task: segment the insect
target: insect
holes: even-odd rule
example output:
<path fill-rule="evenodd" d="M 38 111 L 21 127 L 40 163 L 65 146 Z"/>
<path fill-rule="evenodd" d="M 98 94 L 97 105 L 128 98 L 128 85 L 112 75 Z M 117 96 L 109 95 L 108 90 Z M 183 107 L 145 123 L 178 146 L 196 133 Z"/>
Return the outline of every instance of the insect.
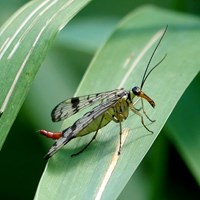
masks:
<path fill-rule="evenodd" d="M 153 100 L 142 91 L 145 82 L 150 74 L 164 59 L 166 55 L 153 67 L 148 71 L 150 64 L 155 53 L 167 30 L 167 25 L 153 52 L 150 58 L 144 73 L 140 87 L 136 86 L 132 88 L 132 90 L 128 91 L 123 88 L 105 92 L 99 93 L 83 96 L 70 98 L 60 103 L 52 110 L 51 117 L 54 122 L 60 121 L 70 117 L 81 110 L 85 108 L 93 105 L 99 102 L 99 105 L 96 106 L 76 121 L 75 121 L 73 125 L 65 129 L 61 132 L 51 132 L 44 130 L 40 130 L 39 133 L 49 138 L 57 140 L 44 157 L 45 159 L 49 159 L 53 155 L 61 148 L 70 141 L 75 138 L 83 136 L 94 132 L 94 135 L 88 144 L 80 151 L 72 156 L 77 155 L 84 151 L 91 143 L 96 137 L 98 133 L 98 131 L 112 121 L 113 121 L 119 124 L 120 130 L 119 134 L 120 136 L 120 143 L 118 153 L 120 155 L 121 146 L 122 122 L 127 119 L 130 110 L 141 118 L 141 122 L 145 129 L 150 132 L 153 133 L 145 124 L 143 118 L 144 114 L 151 122 L 155 122 L 149 118 L 144 109 L 143 99 L 147 100 L 147 101 L 154 109 L 155 105 Z M 139 97 L 141 100 L 141 105 L 142 105 L 140 109 L 135 108 L 133 101 L 134 97 Z"/>

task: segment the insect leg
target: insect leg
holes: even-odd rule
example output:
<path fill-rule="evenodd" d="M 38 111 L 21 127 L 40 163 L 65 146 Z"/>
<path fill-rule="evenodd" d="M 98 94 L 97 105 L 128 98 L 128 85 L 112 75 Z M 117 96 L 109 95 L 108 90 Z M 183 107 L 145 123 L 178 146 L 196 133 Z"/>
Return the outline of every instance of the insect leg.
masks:
<path fill-rule="evenodd" d="M 119 156 L 121 151 L 122 137 L 122 125 L 121 121 L 120 121 L 109 113 L 107 111 L 107 117 L 111 118 L 109 119 L 112 120 L 117 123 L 119 123 L 120 127 L 120 131 L 119 136 L 120 134 L 120 140 L 118 152 L 118 154 Z"/>
<path fill-rule="evenodd" d="M 121 151 L 122 137 L 121 139 L 122 135 L 122 124 L 123 123 L 119 122 L 120 128 L 120 142 L 118 151 L 118 155 L 120 155 Z"/>
<path fill-rule="evenodd" d="M 135 109 L 133 108 L 135 107 L 130 107 L 131 111 L 132 111 L 139 116 L 140 116 L 142 125 L 144 126 L 146 130 L 147 130 L 153 134 L 153 131 L 152 131 L 144 124 L 143 115 Z"/>
<path fill-rule="evenodd" d="M 155 120 L 149 119 L 151 118 L 147 115 L 145 110 L 144 107 L 143 99 L 141 97 L 142 110 L 144 114 L 147 118 L 149 121 L 153 122 L 157 121 Z"/>
<path fill-rule="evenodd" d="M 82 149 L 78 152 L 74 154 L 71 155 L 71 157 L 78 155 L 84 151 L 92 142 L 94 140 L 95 140 L 96 137 L 99 130 L 101 126 L 102 120 L 103 122 L 104 115 L 102 115 L 100 122 L 96 131 L 94 135 L 87 145 Z"/>

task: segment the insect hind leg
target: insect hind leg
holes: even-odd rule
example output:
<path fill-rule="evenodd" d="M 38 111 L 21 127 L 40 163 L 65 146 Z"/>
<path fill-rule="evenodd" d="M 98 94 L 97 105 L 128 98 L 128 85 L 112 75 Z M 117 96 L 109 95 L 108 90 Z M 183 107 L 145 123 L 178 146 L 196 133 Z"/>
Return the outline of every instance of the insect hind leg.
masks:
<path fill-rule="evenodd" d="M 71 155 L 71 157 L 77 156 L 78 155 L 84 151 L 86 148 L 87 150 L 87 148 L 92 142 L 93 141 L 94 141 L 101 126 L 102 121 L 103 121 L 104 116 L 103 114 L 97 129 L 94 135 L 87 145 L 82 149 L 78 152 L 74 154 Z"/>

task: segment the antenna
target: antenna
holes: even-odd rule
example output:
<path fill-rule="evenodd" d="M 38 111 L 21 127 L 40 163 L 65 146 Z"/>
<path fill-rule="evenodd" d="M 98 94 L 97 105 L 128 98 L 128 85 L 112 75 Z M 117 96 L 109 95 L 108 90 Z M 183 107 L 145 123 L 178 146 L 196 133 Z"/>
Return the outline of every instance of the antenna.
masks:
<path fill-rule="evenodd" d="M 160 39 L 153 52 L 150 58 L 144 73 L 142 80 L 141 87 L 140 86 L 141 90 L 146 80 L 152 71 L 164 60 L 167 55 L 166 53 L 163 58 L 148 72 L 147 72 L 151 63 L 152 60 L 155 54 L 155 53 L 157 50 L 166 32 L 168 28 L 168 25 L 167 25 Z"/>

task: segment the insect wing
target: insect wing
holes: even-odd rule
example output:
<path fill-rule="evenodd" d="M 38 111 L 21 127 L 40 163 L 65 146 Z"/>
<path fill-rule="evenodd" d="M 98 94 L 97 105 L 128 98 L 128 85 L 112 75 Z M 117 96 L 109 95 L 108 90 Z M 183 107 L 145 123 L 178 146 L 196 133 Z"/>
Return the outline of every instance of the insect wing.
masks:
<path fill-rule="evenodd" d="M 53 122 L 61 121 L 73 115 L 81 110 L 94 104 L 99 101 L 103 101 L 105 99 L 109 100 L 116 96 L 117 96 L 124 92 L 124 89 L 116 89 L 111 91 L 100 93 L 92 94 L 79 97 L 74 97 L 66 100 L 60 103 L 53 109 L 51 114 L 52 120 Z"/>
<path fill-rule="evenodd" d="M 68 129 L 63 130 L 63 134 L 62 138 L 58 139 L 50 149 L 46 155 L 43 157 L 46 159 L 50 158 L 53 155 L 61 148 L 66 144 L 72 139 L 75 138 L 78 133 L 89 125 L 96 119 L 104 113 L 114 105 L 121 97 L 120 96 L 116 96 L 107 101 L 102 103 L 95 107 L 90 111 L 88 112 L 82 117 L 75 122 L 72 126 L 67 128 Z"/>

